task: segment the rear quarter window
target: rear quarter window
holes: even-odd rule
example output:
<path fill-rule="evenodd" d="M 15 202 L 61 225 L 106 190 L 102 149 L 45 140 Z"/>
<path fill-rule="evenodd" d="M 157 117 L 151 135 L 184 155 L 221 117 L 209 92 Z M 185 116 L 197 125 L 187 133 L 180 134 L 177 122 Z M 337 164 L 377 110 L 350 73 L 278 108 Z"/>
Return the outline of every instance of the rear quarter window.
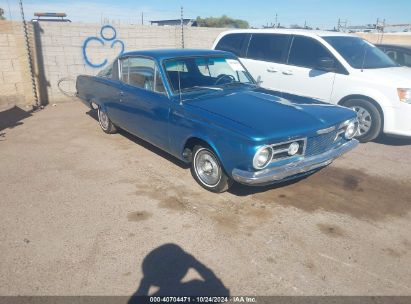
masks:
<path fill-rule="evenodd" d="M 97 76 L 105 78 L 107 78 L 111 79 L 112 77 L 113 64 L 111 64 L 105 68 L 98 73 Z"/>
<path fill-rule="evenodd" d="M 248 43 L 249 34 L 243 33 L 240 33 L 236 34 L 228 34 L 222 37 L 217 44 L 215 48 L 216 50 L 227 51 L 233 53 L 237 56 L 240 57 L 244 57 L 244 52 L 245 44 Z"/>
<path fill-rule="evenodd" d="M 290 35 L 280 34 L 253 34 L 250 41 L 248 50 L 247 54 L 247 58 L 258 60 L 280 63 L 285 62 L 287 54 L 290 39 Z"/>

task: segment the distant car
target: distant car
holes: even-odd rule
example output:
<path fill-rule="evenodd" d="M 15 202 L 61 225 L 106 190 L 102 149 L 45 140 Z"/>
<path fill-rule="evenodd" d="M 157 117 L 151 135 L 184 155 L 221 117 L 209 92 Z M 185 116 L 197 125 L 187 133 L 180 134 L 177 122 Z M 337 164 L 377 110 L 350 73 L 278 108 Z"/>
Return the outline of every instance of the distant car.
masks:
<path fill-rule="evenodd" d="M 360 129 L 356 138 L 363 142 L 371 141 L 381 133 L 411 137 L 411 70 L 405 67 L 401 67 L 383 52 L 372 44 L 357 36 L 338 32 L 289 29 L 250 29 L 223 32 L 219 35 L 214 43 L 213 49 L 234 52 L 256 80 L 259 76 L 263 87 L 296 96 L 305 96 L 321 100 L 329 103 L 342 105 L 353 109 L 357 112 L 360 125 Z"/>
<path fill-rule="evenodd" d="M 384 52 L 392 59 L 400 65 L 402 66 L 411 67 L 411 46 L 396 45 L 390 44 L 378 44 L 377 47 L 378 47 Z"/>
<path fill-rule="evenodd" d="M 330 105 L 306 98 L 293 102 L 278 96 L 276 92 L 260 88 L 248 72 L 232 53 L 208 50 L 154 50 L 129 52 L 124 54 L 96 76 L 79 76 L 76 83 L 78 95 L 88 107 L 98 109 L 99 124 L 105 133 L 112 133 L 121 128 L 149 142 L 185 162 L 191 164 L 191 172 L 196 181 L 207 190 L 218 192 L 226 191 L 234 180 L 240 183 L 254 185 L 268 184 L 296 178 L 310 174 L 331 163 L 334 159 L 355 147 L 359 142 L 353 138 L 357 130 L 358 122 L 354 111 L 343 107 Z"/>

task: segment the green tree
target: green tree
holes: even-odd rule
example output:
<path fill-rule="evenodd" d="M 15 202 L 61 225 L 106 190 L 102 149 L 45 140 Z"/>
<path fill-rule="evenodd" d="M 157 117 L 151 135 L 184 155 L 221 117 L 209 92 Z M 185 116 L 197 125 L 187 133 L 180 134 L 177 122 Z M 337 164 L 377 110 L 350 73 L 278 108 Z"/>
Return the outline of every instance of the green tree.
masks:
<path fill-rule="evenodd" d="M 199 15 L 196 20 L 197 24 L 197 26 L 202 27 L 206 27 L 227 28 L 249 28 L 249 24 L 247 21 L 239 19 L 234 19 L 229 17 L 225 15 L 224 15 L 220 17 L 211 17 L 201 18 Z"/>
<path fill-rule="evenodd" d="M 0 20 L 5 20 L 6 18 L 4 16 L 4 11 L 1 7 L 0 10 Z"/>

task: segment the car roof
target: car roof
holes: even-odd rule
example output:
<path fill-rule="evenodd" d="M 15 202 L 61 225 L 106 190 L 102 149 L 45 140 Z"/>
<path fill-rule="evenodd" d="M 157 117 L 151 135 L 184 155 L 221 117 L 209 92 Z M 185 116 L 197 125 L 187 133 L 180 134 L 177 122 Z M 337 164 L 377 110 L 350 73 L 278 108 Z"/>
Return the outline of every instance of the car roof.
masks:
<path fill-rule="evenodd" d="M 399 49 L 406 50 L 410 51 L 411 50 L 411 46 L 405 45 L 389 44 L 376 44 L 376 46 L 383 47 L 387 47 Z"/>
<path fill-rule="evenodd" d="M 213 56 L 220 55 L 233 57 L 234 55 L 228 52 L 222 51 L 203 49 L 152 49 L 150 50 L 144 50 L 125 52 L 121 57 L 128 56 L 142 56 L 151 57 L 160 60 L 179 57 L 204 56 Z"/>
<path fill-rule="evenodd" d="M 301 35 L 311 37 L 318 36 L 316 37 L 336 36 L 357 37 L 359 37 L 354 35 L 340 32 L 332 31 L 317 30 L 297 29 L 248 29 L 244 30 L 233 30 L 225 32 L 222 34 L 237 33 L 273 33 L 282 34 L 297 35 Z"/>

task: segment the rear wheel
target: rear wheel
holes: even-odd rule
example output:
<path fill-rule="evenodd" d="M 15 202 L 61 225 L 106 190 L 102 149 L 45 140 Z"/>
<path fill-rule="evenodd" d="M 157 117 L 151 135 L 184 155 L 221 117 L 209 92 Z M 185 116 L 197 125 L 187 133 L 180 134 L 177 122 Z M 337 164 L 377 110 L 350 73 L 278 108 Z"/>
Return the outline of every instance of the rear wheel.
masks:
<path fill-rule="evenodd" d="M 106 133 L 111 134 L 118 132 L 116 127 L 111 121 L 108 116 L 106 112 L 99 107 L 98 110 L 98 118 L 101 129 Z"/>
<path fill-rule="evenodd" d="M 380 113 L 376 106 L 369 101 L 364 99 L 350 99 L 344 103 L 344 106 L 348 107 L 352 109 L 357 113 L 357 117 L 359 122 L 359 128 L 356 137 L 360 142 L 366 142 L 374 140 L 380 134 L 382 127 L 382 118 Z"/>
<path fill-rule="evenodd" d="M 193 150 L 193 160 L 191 166 L 191 172 L 195 180 L 204 188 L 212 192 L 219 193 L 226 191 L 232 185 L 232 181 L 225 173 L 222 167 L 218 158 L 212 150 L 212 149 L 206 146 L 196 145 Z"/>

